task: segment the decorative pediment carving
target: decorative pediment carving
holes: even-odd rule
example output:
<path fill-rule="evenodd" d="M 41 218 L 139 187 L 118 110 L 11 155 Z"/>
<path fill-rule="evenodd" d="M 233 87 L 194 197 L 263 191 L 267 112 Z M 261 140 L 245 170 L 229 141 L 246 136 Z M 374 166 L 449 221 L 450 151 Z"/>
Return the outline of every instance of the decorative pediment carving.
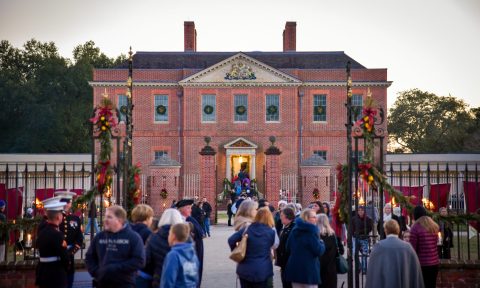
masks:
<path fill-rule="evenodd" d="M 231 69 L 229 73 L 228 71 L 225 76 L 224 79 L 229 80 L 255 80 L 256 78 L 255 74 L 251 67 L 242 62 L 236 62 L 231 65 Z"/>
<path fill-rule="evenodd" d="M 231 148 L 251 148 L 256 149 L 258 146 L 251 142 L 241 137 L 224 145 L 224 148 L 228 149 Z"/>

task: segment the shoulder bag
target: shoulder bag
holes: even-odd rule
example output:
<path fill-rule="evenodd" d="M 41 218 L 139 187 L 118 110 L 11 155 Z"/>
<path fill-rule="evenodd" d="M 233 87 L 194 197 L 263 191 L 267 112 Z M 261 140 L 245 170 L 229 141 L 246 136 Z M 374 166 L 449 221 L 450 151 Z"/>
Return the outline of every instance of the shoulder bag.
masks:
<path fill-rule="evenodd" d="M 345 274 L 347 273 L 349 269 L 348 264 L 345 258 L 341 255 L 340 256 L 337 240 L 336 236 L 335 238 L 335 242 L 337 251 L 336 256 L 336 264 L 337 274 Z"/>
<path fill-rule="evenodd" d="M 242 235 L 241 241 L 237 242 L 237 246 L 233 249 L 229 257 L 229 258 L 238 263 L 242 262 L 244 259 L 246 254 L 247 244 L 248 234 L 246 233 L 248 229 L 249 226 L 247 226 L 242 234 Z"/>

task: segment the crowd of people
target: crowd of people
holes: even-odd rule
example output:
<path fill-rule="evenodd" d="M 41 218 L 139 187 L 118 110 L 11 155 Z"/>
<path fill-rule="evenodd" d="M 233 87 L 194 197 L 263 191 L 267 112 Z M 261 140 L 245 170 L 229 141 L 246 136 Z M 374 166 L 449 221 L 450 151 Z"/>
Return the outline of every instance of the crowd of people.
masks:
<path fill-rule="evenodd" d="M 337 274 L 335 262 L 336 256 L 344 254 L 344 247 L 342 241 L 335 233 L 331 226 L 332 220 L 329 203 L 311 202 L 309 207 L 302 210 L 301 204 L 279 201 L 277 211 L 265 200 L 240 199 L 239 207 L 235 211 L 233 227 L 236 232 L 228 238 L 228 243 L 232 251 L 244 235 L 248 235 L 245 257 L 237 266 L 236 272 L 242 288 L 273 287 L 273 264 L 280 267 L 281 279 L 283 287 L 337 287 Z"/>
<path fill-rule="evenodd" d="M 208 218 L 213 210 L 205 198 L 200 203 L 185 199 L 175 203 L 174 207 L 165 210 L 153 227 L 154 213 L 153 208 L 145 204 L 136 205 L 131 212 L 131 222 L 127 218 L 127 213 L 121 206 L 111 206 L 105 209 L 103 220 L 103 230 L 97 233 L 90 244 L 85 256 L 86 267 L 93 279 L 93 286 L 101 288 L 118 287 L 166 287 L 182 287 L 195 288 L 201 286 L 203 265 L 203 238 L 210 235 L 208 223 L 203 217 L 200 224 L 192 215 L 195 206 L 206 209 L 201 215 Z M 36 283 L 38 287 L 60 288 L 72 287 L 74 274 L 74 255 L 83 244 L 83 235 L 80 221 L 70 213 L 72 195 L 64 194 L 43 201 L 46 216 L 44 221 L 39 225 L 36 243 L 40 254 L 40 259 L 37 266 Z"/>
<path fill-rule="evenodd" d="M 273 265 L 280 266 L 280 275 L 283 287 L 337 287 L 337 257 L 344 255 L 345 228 L 335 222 L 332 218 L 329 204 L 316 201 L 309 204 L 308 208 L 304 209 L 297 203 L 279 201 L 277 211 L 266 202 L 240 198 L 236 203 L 229 203 L 229 207 L 239 206 L 230 213 L 234 216 L 233 226 L 235 233 L 227 240 L 232 252 L 244 235 L 248 235 L 244 261 L 238 263 L 236 271 L 242 288 L 273 287 Z M 366 287 L 435 287 L 440 258 L 449 258 L 453 235 L 451 224 L 444 221 L 437 223 L 430 217 L 423 205 L 414 208 L 411 228 L 407 223 L 407 217 L 400 214 L 400 209 L 392 209 L 391 203 L 385 203 L 382 217 L 371 203 L 367 206 L 359 206 L 351 219 L 349 229 L 352 233 L 352 255 L 357 255 L 356 259 L 361 259 L 354 265 L 356 273 L 366 275 Z M 448 210 L 442 207 L 439 212 L 445 216 Z"/>
<path fill-rule="evenodd" d="M 94 237 L 85 256 L 85 263 L 96 287 L 200 287 L 203 273 L 204 238 L 210 236 L 209 219 L 212 212 L 212 206 L 204 199 L 198 202 L 185 199 L 174 203 L 171 208 L 165 210 L 153 226 L 154 210 L 146 204 L 135 205 L 128 222 L 126 211 L 118 205 L 106 208 L 102 229 Z M 343 257 L 346 227 L 337 225 L 328 203 L 312 202 L 304 210 L 299 203 L 290 203 L 280 200 L 276 210 L 265 199 L 257 200 L 241 196 L 235 203 L 228 202 L 229 226 L 233 226 L 234 233 L 228 238 L 229 249 L 234 250 L 242 239 L 247 235 L 245 257 L 237 265 L 236 272 L 241 288 L 273 287 L 274 265 L 280 267 L 280 276 L 283 287 L 337 287 L 337 257 Z M 451 224 L 444 221 L 437 223 L 429 217 L 423 206 L 416 206 L 413 212 L 413 225 L 408 226 L 405 215 L 401 215 L 387 202 L 380 218 L 374 218 L 379 212 L 360 205 L 349 223 L 353 240 L 352 255 L 358 255 L 360 261 L 354 264 L 355 272 L 366 275 L 365 287 L 435 287 L 440 258 L 449 258 L 453 235 Z M 73 193 L 64 191 L 42 202 L 46 212 L 46 220 L 39 225 L 36 243 L 40 256 L 36 276 L 36 284 L 40 287 L 72 287 L 75 273 L 74 256 L 84 242 L 80 219 L 70 212 Z M 441 207 L 440 212 L 444 216 L 448 211 Z M 380 239 L 372 248 L 376 238 L 376 231 Z M 0 211 L 6 206 L 0 202 Z M 95 223 L 91 223 L 91 230 L 95 229 Z"/>

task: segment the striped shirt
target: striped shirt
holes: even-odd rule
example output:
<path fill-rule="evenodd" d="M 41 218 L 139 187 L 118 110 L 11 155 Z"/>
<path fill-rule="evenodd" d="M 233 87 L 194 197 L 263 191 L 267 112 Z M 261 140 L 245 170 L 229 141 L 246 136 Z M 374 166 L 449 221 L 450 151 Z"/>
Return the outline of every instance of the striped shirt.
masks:
<path fill-rule="evenodd" d="M 438 235 L 434 233 L 429 233 L 424 227 L 419 224 L 414 224 L 411 229 L 410 234 L 410 242 L 412 246 L 416 252 L 420 262 L 421 266 L 429 266 L 438 265 L 439 261 L 437 247 Z"/>

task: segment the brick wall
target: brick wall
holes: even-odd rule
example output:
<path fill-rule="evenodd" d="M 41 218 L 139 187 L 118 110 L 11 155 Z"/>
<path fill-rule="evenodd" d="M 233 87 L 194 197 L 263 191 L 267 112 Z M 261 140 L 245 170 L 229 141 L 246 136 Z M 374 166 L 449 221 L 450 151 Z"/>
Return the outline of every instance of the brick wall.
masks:
<path fill-rule="evenodd" d="M 332 165 L 331 174 L 334 174 L 334 167 L 337 163 L 346 161 L 346 138 L 345 125 L 346 119 L 345 102 L 346 87 L 340 87 L 242 87 L 237 88 L 225 87 L 220 88 L 178 87 L 166 88 L 133 86 L 134 120 L 133 161 L 142 163 L 145 168 L 154 160 L 154 151 L 159 150 L 166 150 L 171 158 L 182 164 L 180 175 L 200 174 L 200 161 L 201 157 L 198 153 L 204 145 L 203 137 L 208 136 L 212 137 L 211 145 L 217 152 L 215 159 L 217 173 L 216 186 L 216 193 L 223 191 L 222 180 L 226 174 L 226 151 L 222 146 L 238 137 L 243 137 L 257 145 L 256 156 L 256 175 L 250 176 L 257 179 L 260 191 L 265 191 L 263 168 L 267 165 L 265 151 L 270 145 L 268 137 L 274 135 L 277 139 L 276 146 L 283 152 L 279 157 L 279 173 L 284 174 L 298 174 L 301 161 L 311 156 L 314 150 L 327 150 L 327 163 Z M 134 69 L 133 81 L 178 81 L 199 71 L 197 69 Z M 345 81 L 345 69 L 284 69 L 283 71 L 303 81 Z M 268 94 L 278 94 L 280 98 L 280 121 L 276 123 L 266 123 L 265 118 L 266 105 L 264 97 Z M 387 81 L 387 69 L 352 69 L 353 81 Z M 216 121 L 212 123 L 201 123 L 202 110 L 201 99 L 203 94 L 216 94 Z M 248 123 L 234 123 L 234 94 L 248 94 Z M 94 74 L 94 81 L 125 81 L 127 77 L 127 69 L 95 69 Z M 327 94 L 327 119 L 323 122 L 313 122 L 313 98 L 315 94 Z M 154 94 L 168 95 L 168 109 L 169 117 L 167 122 L 155 122 Z M 387 100 L 387 87 L 370 87 L 376 102 L 386 110 Z M 118 103 L 118 95 L 125 93 L 125 87 L 107 87 L 107 92 L 114 103 Z M 94 87 L 95 104 L 105 91 L 105 87 Z M 366 87 L 354 87 L 353 94 L 363 94 L 364 100 L 368 91 Z M 180 178 L 178 185 L 180 196 L 184 192 Z M 120 135 L 124 135 L 124 125 L 120 124 Z M 299 92 L 304 94 L 300 108 Z M 310 193 L 309 188 L 305 186 L 305 193 Z M 304 191 L 304 187 L 299 187 L 300 194 Z M 300 133 L 300 122 L 303 128 Z"/>
<path fill-rule="evenodd" d="M 177 166 L 169 167 L 151 166 L 149 172 L 147 172 L 150 176 L 149 178 L 151 190 L 149 194 L 150 204 L 154 210 L 155 216 L 160 216 L 163 211 L 171 206 L 172 200 L 179 200 L 179 185 L 180 167 Z M 161 197 L 160 193 L 163 188 L 167 189 L 168 195 L 165 199 Z"/>
<path fill-rule="evenodd" d="M 470 261 L 466 260 L 441 260 L 439 271 L 437 278 L 437 283 L 436 287 L 443 288 L 457 287 L 461 288 L 472 287 L 480 287 L 480 260 L 474 260 Z"/>
<path fill-rule="evenodd" d="M 301 203 L 302 207 L 306 207 L 310 203 L 314 201 L 330 202 L 330 185 L 332 180 L 331 169 L 329 166 L 321 166 L 317 167 L 301 167 L 302 187 L 303 195 Z M 319 199 L 314 199 L 313 192 L 315 188 L 319 190 Z"/>

